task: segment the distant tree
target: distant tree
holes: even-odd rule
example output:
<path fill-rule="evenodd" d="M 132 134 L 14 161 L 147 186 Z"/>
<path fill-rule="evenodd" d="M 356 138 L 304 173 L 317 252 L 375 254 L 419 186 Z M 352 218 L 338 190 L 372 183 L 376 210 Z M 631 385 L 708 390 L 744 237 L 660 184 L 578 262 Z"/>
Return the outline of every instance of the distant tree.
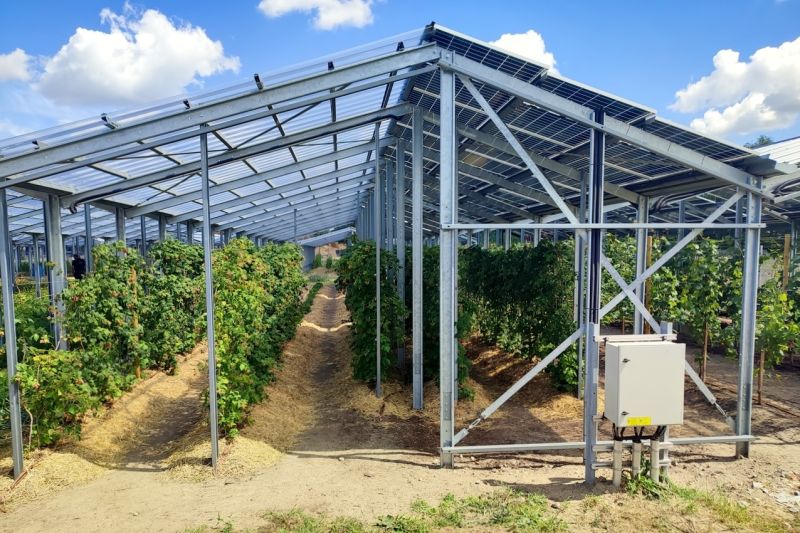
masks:
<path fill-rule="evenodd" d="M 766 146 L 771 144 L 774 142 L 772 138 L 766 135 L 760 135 L 755 141 L 743 144 L 745 147 L 751 149 Z"/>

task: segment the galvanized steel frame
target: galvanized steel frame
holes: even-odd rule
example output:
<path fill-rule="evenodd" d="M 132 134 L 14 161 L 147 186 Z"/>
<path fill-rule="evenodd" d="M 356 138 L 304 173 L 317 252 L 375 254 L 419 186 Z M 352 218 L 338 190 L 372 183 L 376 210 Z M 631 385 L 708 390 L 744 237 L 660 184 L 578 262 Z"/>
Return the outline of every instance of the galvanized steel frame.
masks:
<path fill-rule="evenodd" d="M 510 397 L 559 354 L 578 339 L 586 346 L 585 416 L 586 480 L 593 479 L 594 452 L 602 448 L 596 437 L 597 342 L 594 333 L 602 316 L 627 296 L 637 304 L 636 333 L 645 320 L 654 322 L 643 305 L 644 280 L 704 229 L 733 229 L 746 231 L 739 395 L 736 422 L 738 454 L 749 454 L 754 329 L 762 198 L 772 199 L 771 189 L 744 171 L 586 107 L 437 45 L 430 44 L 392 53 L 170 115 L 152 118 L 72 141 L 0 160 L 0 240 L 6 260 L 2 262 L 4 295 L 10 285 L 9 222 L 5 192 L 9 187 L 43 198 L 47 258 L 58 266 L 49 270 L 52 303 L 58 306 L 66 277 L 61 221 L 61 205 L 85 204 L 83 227 L 89 256 L 94 231 L 107 232 L 109 224 L 93 225 L 89 200 L 104 209 L 113 209 L 117 238 L 126 240 L 126 218 L 140 216 L 142 243 L 146 247 L 146 214 L 158 219 L 158 239 L 166 238 L 167 224 L 187 223 L 187 241 L 192 242 L 196 218 L 203 219 L 203 240 L 207 283 L 211 283 L 210 256 L 216 230 L 226 243 L 234 229 L 255 239 L 300 237 L 330 228 L 354 226 L 359 236 L 375 239 L 404 258 L 407 226 L 412 234 L 413 407 L 422 408 L 422 246 L 425 233 L 437 232 L 440 245 L 440 333 L 441 412 L 440 441 L 442 465 L 451 466 L 466 433 L 455 434 L 454 411 L 457 395 L 455 321 L 457 314 L 457 248 L 462 230 L 482 230 L 484 246 L 488 243 L 488 231 L 504 229 L 508 246 L 512 231 L 533 231 L 536 243 L 542 230 L 572 230 L 581 241 L 588 240 L 589 258 L 585 275 L 582 253 L 576 253 L 577 274 L 589 297 L 576 307 L 579 329 L 498 400 Z M 738 192 L 700 223 L 658 223 L 648 219 L 649 198 L 617 184 L 603 182 L 604 141 L 606 134 L 738 187 Z M 502 116 L 481 93 L 476 83 L 500 89 L 515 98 L 589 127 L 592 133 L 592 168 L 590 179 L 573 167 L 524 148 Z M 122 181 L 83 192 L 57 190 L 31 182 L 69 170 L 88 166 L 105 172 L 103 161 L 147 150 L 168 158 L 158 146 L 189 138 L 200 138 L 201 160 L 136 177 L 112 170 Z M 332 123 L 287 135 L 276 121 L 282 137 L 245 148 L 232 148 L 221 156 L 209 156 L 207 134 L 222 135 L 219 130 L 296 109 L 306 110 L 330 101 Z M 440 115 L 407 103 L 386 107 L 361 115 L 337 120 L 335 99 L 384 85 L 387 95 L 393 83 L 438 72 Z M 216 184 L 209 179 L 209 166 L 245 160 L 251 156 L 328 135 L 334 138 L 334 152 L 282 167 Z M 599 304 L 602 230 L 636 231 L 638 247 L 636 280 L 617 279 L 623 291 L 601 310 Z M 459 160 L 461 137 L 519 159 L 535 177 L 545 193 Z M 104 199 L 109 195 L 200 173 L 201 190 L 177 194 L 164 189 L 171 197 L 129 206 Z M 335 171 L 249 195 L 211 205 L 211 196 L 325 164 L 333 162 Z M 671 252 L 646 269 L 641 250 L 648 229 L 690 229 Z M 458 124 L 457 77 L 501 136 Z M 637 223 L 604 223 L 603 193 L 609 193 L 639 207 Z M 538 167 L 592 187 L 579 197 L 589 211 L 570 204 Z M 411 128 L 411 198 L 405 198 L 405 141 L 397 132 L 380 138 L 380 122 L 391 119 L 397 130 Z M 341 149 L 338 134 L 348 129 L 375 122 L 374 140 L 359 146 Z M 550 211 L 531 213 L 489 195 L 497 187 L 547 207 Z M 746 222 L 714 222 L 747 192 Z M 459 175 L 487 182 L 489 187 L 459 192 Z M 213 301 L 208 302 L 210 377 L 213 386 Z M 198 200 L 198 208 L 172 216 L 161 210 Z M 425 138 L 437 139 L 436 133 L 424 130 L 424 121 L 438 128 L 439 154 L 425 146 Z M 340 160 L 367 152 L 365 164 L 341 168 Z M 438 177 L 425 172 L 425 160 L 438 163 Z M 394 164 L 398 174 L 382 180 L 382 169 Z M 320 217 L 305 212 L 324 207 L 336 213 Z M 6 299 L 5 319 L 13 318 L 13 298 Z M 477 423 L 503 404 L 496 401 Z M 509 222 L 508 216 L 530 219 L 528 223 Z M 384 160 L 386 150 L 394 145 L 395 157 Z M 331 178 L 336 183 L 313 189 L 309 186 L 324 183 Z M 63 335 L 57 330 L 58 347 L 64 348 Z M 481 206 L 493 205 L 502 217 Z M 396 187 L 380 189 L 396 178 Z M 376 277 L 382 267 L 377 256 Z M 380 395 L 380 366 L 376 391 Z M 212 407 L 212 433 L 216 426 Z M 409 116 L 410 126 L 400 120 Z"/>

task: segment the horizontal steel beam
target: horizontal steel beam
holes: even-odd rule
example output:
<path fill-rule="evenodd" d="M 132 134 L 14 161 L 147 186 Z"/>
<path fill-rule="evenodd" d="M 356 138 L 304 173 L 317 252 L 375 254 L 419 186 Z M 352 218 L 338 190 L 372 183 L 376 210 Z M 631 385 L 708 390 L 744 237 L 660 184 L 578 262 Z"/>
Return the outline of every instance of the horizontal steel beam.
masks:
<path fill-rule="evenodd" d="M 411 107 L 407 105 L 400 105 L 392 108 L 367 113 L 346 119 L 336 123 L 313 128 L 253 145 L 224 152 L 209 158 L 208 163 L 210 168 L 215 168 L 226 164 L 271 151 L 290 147 L 295 144 L 304 142 L 328 135 L 335 131 L 342 131 L 410 112 Z M 126 180 L 110 184 L 64 197 L 62 201 L 64 205 L 70 207 L 86 201 L 111 196 L 135 189 L 153 185 L 176 178 L 194 174 L 200 171 L 200 161 L 197 160 Z M 126 216 L 134 217 L 146 213 L 152 204 L 126 209 Z"/>
<path fill-rule="evenodd" d="M 544 108 L 589 127 L 606 133 L 633 145 L 659 155 L 685 166 L 707 174 L 768 198 L 773 196 L 761 188 L 749 183 L 750 174 L 735 167 L 606 115 L 603 125 L 595 121 L 593 110 L 506 74 L 459 55 L 453 54 L 439 62 L 460 73 L 480 82 L 510 93 L 530 103 Z"/>
<path fill-rule="evenodd" d="M 506 453 L 521 453 L 541 451 L 574 450 L 585 449 L 585 441 L 568 441 L 566 442 L 556 442 L 521 444 L 507 444 L 456 446 L 444 448 L 443 451 L 459 455 L 501 454 Z M 692 445 L 726 443 L 751 442 L 758 439 L 752 435 L 734 436 L 720 435 L 718 436 L 704 436 L 677 438 L 669 438 L 667 443 L 674 445 Z M 596 451 L 611 451 L 613 447 L 613 441 L 598 441 L 595 447 Z M 623 447 L 631 447 L 634 441 L 622 441 Z M 640 440 L 645 445 L 649 443 L 649 439 Z"/>
<path fill-rule="evenodd" d="M 333 228 L 337 228 L 341 225 L 347 225 L 355 222 L 360 208 L 354 203 L 351 207 L 328 213 L 324 215 L 315 216 L 311 214 L 298 215 L 298 223 L 297 227 L 298 237 L 303 237 L 310 236 L 318 232 L 331 230 Z M 273 235 L 280 235 L 283 231 L 287 234 L 293 234 L 294 230 L 294 221 L 292 216 L 290 218 L 271 223 L 263 227 L 261 231 L 268 232 Z M 259 232 L 248 232 L 256 234 Z"/>
<path fill-rule="evenodd" d="M 226 209 L 239 206 L 246 203 L 295 191 L 299 189 L 304 189 L 312 185 L 332 179 L 339 179 L 353 173 L 362 172 L 368 169 L 374 168 L 374 162 L 366 162 L 360 164 L 341 168 L 333 172 L 282 185 L 263 191 L 249 195 L 245 198 L 239 197 L 212 205 L 212 209 L 217 212 Z M 198 205 L 198 209 L 186 212 L 179 215 L 172 216 L 167 218 L 169 223 L 176 223 L 196 219 L 202 215 L 202 210 Z"/>
<path fill-rule="evenodd" d="M 260 213 L 245 219 L 236 220 L 225 223 L 217 223 L 219 229 L 229 229 L 236 230 L 246 229 L 249 225 L 267 220 L 284 213 L 288 214 L 296 210 L 299 212 L 308 208 L 319 208 L 326 204 L 347 198 L 348 199 L 355 200 L 358 193 L 370 189 L 374 187 L 374 183 L 368 182 L 342 189 L 328 190 L 323 192 L 317 197 L 308 199 L 289 205 L 283 205 L 267 209 L 262 209 Z"/>
<path fill-rule="evenodd" d="M 440 51 L 434 44 L 392 53 L 296 80 L 265 87 L 258 91 L 195 107 L 173 114 L 148 120 L 96 134 L 77 140 L 47 147 L 38 151 L 8 157 L 0 162 L 0 178 L 7 178 L 35 169 L 70 161 L 77 158 L 144 140 L 199 126 L 240 114 L 262 109 L 305 96 L 319 93 L 425 63 L 439 61 Z M 0 187 L 8 187 L 29 181 L 28 176 L 20 176 L 1 183 Z"/>
<path fill-rule="evenodd" d="M 212 186 L 210 192 L 212 196 L 235 189 L 283 177 L 294 172 L 305 170 L 346 158 L 368 152 L 374 149 L 374 143 L 368 142 L 338 151 L 329 153 L 261 173 L 235 179 Z M 157 211 L 196 200 L 200 198 L 200 191 L 191 191 L 180 196 L 157 201 L 137 208 L 134 212 L 142 214 L 146 211 Z M 386 146 L 395 141 L 392 137 L 380 141 L 381 146 Z M 309 184 L 316 178 L 306 178 L 305 182 Z M 246 203 L 248 198 L 241 198 L 241 203 Z M 298 182 L 297 186 L 301 186 Z"/>
<path fill-rule="evenodd" d="M 351 195 L 350 193 L 362 191 L 371 188 L 373 184 L 362 178 L 342 182 L 311 190 L 306 190 L 301 193 L 271 201 L 230 213 L 225 216 L 217 217 L 212 217 L 212 221 L 222 229 L 252 220 L 259 216 L 263 216 L 278 209 L 308 205 L 318 202 L 321 198 L 339 194 Z"/>
<path fill-rule="evenodd" d="M 341 211 L 322 218 L 318 216 L 307 216 L 303 218 L 298 218 L 298 236 L 303 237 L 313 232 L 335 226 L 340 223 L 351 223 L 355 218 L 357 214 L 358 208 L 354 206 L 350 211 Z M 293 220 L 285 220 L 280 223 L 253 229 L 245 232 L 246 234 L 270 237 L 284 231 L 293 225 Z"/>
<path fill-rule="evenodd" d="M 328 232 L 323 234 L 317 235 L 300 240 L 296 244 L 301 245 L 311 246 L 313 243 L 327 239 L 336 237 L 349 230 L 351 234 L 356 229 L 352 227 L 347 227 Z"/>
<path fill-rule="evenodd" d="M 767 224 L 759 223 L 714 223 L 701 222 L 697 223 L 580 223 L 576 224 L 570 223 L 520 223 L 452 224 L 442 224 L 442 229 L 472 230 L 483 229 L 563 229 L 567 230 L 574 229 L 580 230 L 591 229 L 616 229 L 620 230 L 631 229 L 731 229 L 739 228 L 748 229 L 758 229 L 765 228 Z"/>
<path fill-rule="evenodd" d="M 293 222 L 294 207 L 280 208 L 274 212 L 270 213 L 264 218 L 258 219 L 242 225 L 231 225 L 223 226 L 223 229 L 231 229 L 235 231 L 239 231 L 252 232 L 253 229 L 258 228 L 274 223 Z M 331 210 L 336 211 L 339 209 L 349 209 L 356 206 L 356 192 L 351 197 L 341 198 L 335 198 L 318 202 L 317 205 L 309 204 L 297 209 L 298 213 L 298 217 L 305 216 L 309 210 L 314 210 L 314 215 L 318 216 L 330 214 Z M 327 207 L 328 211 L 320 214 L 320 210 Z"/>

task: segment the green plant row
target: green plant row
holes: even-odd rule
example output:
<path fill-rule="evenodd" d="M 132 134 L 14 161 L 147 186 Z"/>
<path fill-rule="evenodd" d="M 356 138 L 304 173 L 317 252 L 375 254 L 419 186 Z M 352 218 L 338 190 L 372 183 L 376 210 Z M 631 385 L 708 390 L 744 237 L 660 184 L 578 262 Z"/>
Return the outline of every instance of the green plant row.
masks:
<path fill-rule="evenodd" d="M 439 270 L 440 250 L 439 246 L 423 247 L 423 273 L 422 277 L 423 317 L 423 371 L 424 379 L 438 379 L 440 368 L 439 362 L 440 314 Z M 462 343 L 472 333 L 475 307 L 470 299 L 462 299 L 459 303 L 456 324 L 458 382 L 462 385 L 460 392 L 461 396 L 467 396 L 472 393 L 462 386 L 468 376 L 470 361 L 466 354 L 466 350 Z M 408 310 L 412 309 L 412 269 L 413 265 L 411 249 L 407 248 L 406 253 L 405 303 Z M 411 337 L 411 323 L 409 319 L 406 324 L 406 336 Z"/>
<path fill-rule="evenodd" d="M 376 381 L 377 369 L 376 346 L 376 314 L 377 310 L 376 297 L 376 251 L 374 242 L 355 239 L 344 252 L 336 265 L 337 275 L 336 283 L 337 289 L 345 294 L 345 304 L 351 314 L 352 326 L 351 342 L 353 350 L 353 372 L 356 379 L 371 382 Z M 399 267 L 396 254 L 381 249 L 381 337 L 380 341 L 381 369 L 381 378 L 385 379 L 392 364 L 394 350 L 403 339 L 404 331 L 404 323 L 407 313 L 405 306 L 398 294 L 394 275 Z"/>
<path fill-rule="evenodd" d="M 217 352 L 218 398 L 220 430 L 232 437 L 245 422 L 249 406 L 262 400 L 265 394 L 264 386 L 274 379 L 274 370 L 279 360 L 283 344 L 293 337 L 306 308 L 300 300 L 300 294 L 305 282 L 301 269 L 303 257 L 295 244 L 272 244 L 259 248 L 246 238 L 233 239 L 225 248 L 214 251 L 213 263 Z"/>
<path fill-rule="evenodd" d="M 16 295 L 20 362 L 17 378 L 21 386 L 23 408 L 31 427 L 30 438 L 35 447 L 57 442 L 64 434 L 79 435 L 82 414 L 114 399 L 130 388 L 146 368 L 174 371 L 178 355 L 192 350 L 205 334 L 205 300 L 202 247 L 168 239 L 151 247 L 146 260 L 120 242 L 93 248 L 95 271 L 80 282 L 72 282 L 63 295 L 65 314 L 55 317 L 65 329 L 69 350 L 55 351 L 49 331 L 47 299 L 37 299 L 28 293 Z M 230 434 L 243 423 L 248 405 L 263 398 L 263 384 L 272 379 L 272 371 L 283 343 L 291 337 L 307 308 L 298 300 L 304 281 L 300 270 L 301 256 L 295 245 L 271 245 L 258 249 L 249 241 L 239 239 L 213 254 L 217 318 L 218 360 L 220 418 L 222 430 Z"/>
<path fill-rule="evenodd" d="M 311 309 L 314 300 L 319 291 L 323 287 L 323 283 L 321 281 L 317 281 L 312 286 L 307 294 L 304 302 L 302 308 L 302 312 L 301 316 L 305 316 Z"/>
<path fill-rule="evenodd" d="M 18 358 L 22 359 L 33 348 L 45 348 L 52 345 L 52 341 L 50 329 L 50 315 L 51 311 L 48 297 L 36 297 L 32 290 L 14 293 L 17 344 Z M 0 368 L 6 368 L 6 354 L 5 341 L 0 346 Z M 4 323 L 0 321 L 0 336 L 5 337 Z"/>
<path fill-rule="evenodd" d="M 548 354 L 577 328 L 573 318 L 574 256 L 571 241 L 541 241 L 538 246 L 515 245 L 507 251 L 498 247 L 485 248 L 473 247 L 461 250 L 459 266 L 461 298 L 473 302 L 475 310 L 475 327 L 484 338 L 506 351 L 518 354 L 525 358 L 541 358 Z M 574 349 L 569 349 L 548 367 L 556 386 L 561 389 L 574 388 L 577 384 L 577 361 Z"/>
<path fill-rule="evenodd" d="M 656 319 L 671 321 L 686 327 L 682 330 L 707 351 L 710 346 L 721 346 L 729 356 L 737 356 L 741 318 L 742 252 L 730 238 L 698 237 L 654 274 L 650 290 L 650 311 Z M 776 276 L 763 283 L 759 290 L 757 307 L 756 352 L 765 352 L 765 368 L 769 369 L 780 363 L 788 352 L 794 348 L 800 335 L 800 316 L 797 305 L 800 301 L 799 286 L 796 275 L 794 285 L 785 290 Z M 635 240 L 632 236 L 615 237 L 608 235 L 606 239 L 606 254 L 625 279 L 631 280 L 635 271 Z M 621 325 L 624 315 L 632 319 L 633 307 L 627 304 L 605 317 L 604 323 Z M 675 243 L 665 237 L 656 237 L 653 244 L 653 262 Z M 619 291 L 615 282 L 604 272 L 603 281 L 603 302 L 607 301 Z M 765 263 L 776 261 L 777 256 L 763 255 L 761 261 Z M 730 318 L 730 325 L 724 327 L 719 317 Z"/>
<path fill-rule="evenodd" d="M 153 246 L 146 262 L 133 250 L 120 243 L 97 246 L 93 251 L 95 270 L 82 281 L 72 283 L 63 293 L 64 313 L 53 317 L 65 330 L 69 350 L 55 350 L 48 329 L 47 299 L 36 299 L 37 304 L 18 305 L 17 310 L 17 331 L 22 337 L 17 379 L 21 386 L 22 404 L 30 423 L 30 441 L 38 447 L 58 441 L 65 434 L 80 435 L 80 418 L 84 413 L 118 397 L 134 383 L 144 368 L 174 369 L 178 355 L 192 349 L 201 337 L 202 331 L 197 325 L 202 313 L 202 248 L 169 240 Z M 35 346 L 29 341 L 39 339 Z"/>

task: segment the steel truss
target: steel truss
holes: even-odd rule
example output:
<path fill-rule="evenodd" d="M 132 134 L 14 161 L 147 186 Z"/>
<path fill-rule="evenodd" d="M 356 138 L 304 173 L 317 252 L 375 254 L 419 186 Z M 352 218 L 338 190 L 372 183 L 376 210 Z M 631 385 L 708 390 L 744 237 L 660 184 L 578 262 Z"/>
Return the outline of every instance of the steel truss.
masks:
<path fill-rule="evenodd" d="M 516 78 L 506 66 L 522 62 L 509 55 L 496 69 L 434 39 L 437 28 L 429 27 L 421 44 L 340 67 L 331 62 L 326 71 L 266 86 L 257 77 L 254 90 L 198 105 L 163 115 L 148 113 L 120 124 L 105 116 L 102 128 L 55 143 L 36 142 L 37 149 L 0 158 L 0 263 L 6 328 L 15 476 L 23 473 L 19 394 L 14 378 L 15 365 L 12 236 L 31 235 L 36 264 L 43 234 L 49 267 L 47 285 L 54 306 L 60 306 L 66 271 L 64 235 L 83 237 L 87 256 L 96 238 L 137 239 L 144 252 L 152 239 L 176 238 L 196 243 L 196 228 L 203 232 L 210 381 L 215 381 L 211 249 L 237 235 L 262 243 L 270 239 L 310 244 L 351 232 L 376 242 L 376 277 L 381 274 L 380 249 L 397 253 L 402 283 L 406 242 L 410 241 L 412 257 L 412 403 L 415 410 L 423 407 L 422 245 L 440 244 L 440 445 L 442 466 L 453 466 L 454 455 L 560 449 L 584 449 L 586 481 L 593 481 L 598 453 L 610 448 L 597 437 L 598 325 L 603 316 L 626 298 L 635 305 L 635 334 L 642 334 L 646 324 L 663 336 L 671 335 L 671 325 L 660 323 L 645 306 L 645 281 L 704 230 L 731 230 L 744 234 L 743 306 L 737 412 L 729 416 L 688 364 L 686 373 L 735 431 L 735 435 L 670 440 L 674 444 L 735 441 L 737 454 L 746 457 L 750 449 L 753 353 L 762 199 L 775 200 L 767 215 L 783 220 L 776 207 L 795 199 L 796 191 L 780 196 L 779 185 L 796 178 L 792 173 L 762 179 L 735 164 L 738 156 L 723 160 L 644 130 L 641 112 L 627 122 L 543 88 L 549 73 L 539 67 L 529 79 Z M 576 237 L 575 331 L 467 426 L 456 433 L 454 413 L 458 394 L 456 323 L 458 308 L 458 246 L 463 243 L 488 246 L 492 230 L 507 248 L 516 237 L 538 243 L 544 230 L 557 239 L 569 231 Z M 468 446 L 459 443 L 563 352 L 577 343 L 584 405 L 584 439 L 579 442 Z M 609 231 L 634 232 L 637 238 L 637 266 L 634 280 L 625 280 L 602 254 L 603 233 Z M 513 118 L 528 107 L 546 111 L 554 121 L 571 120 L 583 141 L 568 145 Z M 613 145 L 643 151 L 673 165 L 665 171 L 640 172 L 608 157 Z M 648 268 L 643 252 L 648 232 L 661 228 L 683 232 L 676 245 Z M 704 196 L 697 206 L 680 197 L 678 211 L 653 207 L 674 176 L 686 178 L 680 192 Z M 88 187 L 59 184 L 59 177 L 83 168 L 102 173 L 105 179 Z M 606 306 L 600 307 L 600 275 L 605 268 L 621 290 Z M 118 164 L 143 154 L 160 162 L 136 176 Z M 346 107 L 346 101 L 382 89 L 383 96 L 374 108 Z M 215 401 L 209 402 L 213 465 L 218 459 Z M 639 181 L 612 183 L 605 174 L 622 171 Z M 329 104 L 329 120 L 302 122 Z M 377 305 L 376 357 L 380 366 L 380 309 Z M 190 159 L 169 152 L 170 145 L 186 146 Z M 17 193 L 33 196 L 43 207 L 25 207 L 28 196 L 6 198 Z M 136 201 L 120 200 L 136 190 L 145 194 Z M 55 329 L 59 349 L 66 348 L 64 333 Z M 230 134 L 242 126 L 253 126 L 244 137 Z M 311 150 L 311 146 L 330 138 L 330 148 Z M 398 101 L 392 97 L 395 84 L 405 83 Z M 653 193 L 635 186 L 653 181 Z M 381 394 L 379 365 L 376 393 Z M 531 148 L 531 138 L 545 146 Z M 256 161 L 275 155 L 260 167 Z M 406 355 L 398 349 L 398 365 Z"/>
<path fill-rule="evenodd" d="M 752 438 L 750 431 L 754 345 L 754 318 L 758 273 L 758 236 L 763 225 L 760 219 L 762 190 L 749 176 L 735 169 L 703 164 L 686 154 L 678 154 L 682 161 L 738 185 L 734 194 L 700 223 L 657 223 L 648 221 L 647 199 L 638 199 L 639 212 L 634 223 L 611 223 L 603 221 L 605 141 L 608 134 L 652 146 L 653 139 L 623 127 L 597 110 L 577 109 L 571 102 L 567 106 L 552 95 L 518 82 L 499 83 L 497 74 L 491 77 L 464 58 L 444 55 L 441 62 L 440 103 L 440 244 L 440 378 L 441 384 L 440 448 L 442 466 L 453 466 L 455 454 L 527 452 L 545 450 L 583 449 L 586 482 L 595 480 L 595 470 L 606 464 L 597 460 L 597 453 L 610 449 L 610 443 L 598 441 L 597 397 L 599 382 L 599 323 L 602 318 L 624 299 L 630 300 L 636 309 L 637 333 L 641 334 L 644 321 L 661 334 L 671 334 L 671 324 L 661 324 L 649 313 L 643 302 L 644 282 L 705 229 L 741 229 L 747 232 L 743 298 L 743 323 L 740 356 L 739 398 L 735 420 L 736 436 L 701 437 L 673 439 L 673 443 L 736 442 L 737 455 L 747 456 Z M 501 230 L 508 232 L 515 229 L 571 230 L 581 242 L 588 238 L 588 261 L 576 259 L 579 279 L 587 279 L 586 314 L 575 311 L 579 322 L 576 330 L 490 405 L 470 424 L 456 433 L 454 423 L 456 353 L 454 348 L 457 303 L 455 235 L 458 231 Z M 499 223 L 459 224 L 458 217 L 457 125 L 454 117 L 456 76 L 531 171 L 568 221 L 564 223 Z M 584 370 L 584 441 L 576 442 L 467 446 L 458 445 L 473 429 L 489 417 L 560 355 L 579 341 L 583 348 L 580 356 Z M 483 83 L 515 94 L 557 113 L 569 113 L 591 128 L 589 188 L 585 195 L 589 221 L 584 223 L 554 188 L 469 78 L 474 77 Z M 637 275 L 633 281 L 625 281 L 602 253 L 603 230 L 634 231 L 637 235 Z M 642 250 L 648 229 L 677 229 L 692 230 L 651 266 L 646 269 Z M 603 268 L 610 274 L 621 290 L 606 306 L 600 307 L 600 274 Z M 744 195 L 747 191 L 747 222 L 721 223 L 715 222 Z M 721 408 L 714 397 L 687 362 L 686 371 L 706 397 L 730 423 L 735 422 Z"/>

